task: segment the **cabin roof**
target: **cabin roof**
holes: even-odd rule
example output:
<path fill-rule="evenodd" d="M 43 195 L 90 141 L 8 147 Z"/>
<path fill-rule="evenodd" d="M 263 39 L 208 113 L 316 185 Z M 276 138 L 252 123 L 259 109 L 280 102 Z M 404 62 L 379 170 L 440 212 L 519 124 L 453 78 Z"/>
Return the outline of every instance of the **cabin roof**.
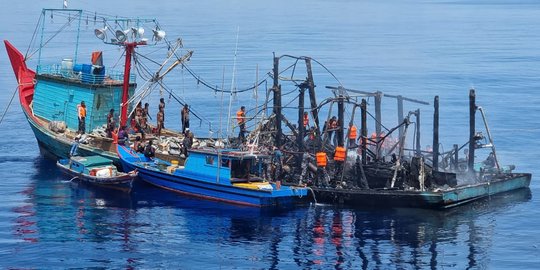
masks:
<path fill-rule="evenodd" d="M 72 160 L 81 164 L 86 167 L 95 166 L 99 166 L 112 165 L 112 160 L 105 158 L 101 156 L 87 156 L 83 157 L 81 156 L 71 157 Z"/>

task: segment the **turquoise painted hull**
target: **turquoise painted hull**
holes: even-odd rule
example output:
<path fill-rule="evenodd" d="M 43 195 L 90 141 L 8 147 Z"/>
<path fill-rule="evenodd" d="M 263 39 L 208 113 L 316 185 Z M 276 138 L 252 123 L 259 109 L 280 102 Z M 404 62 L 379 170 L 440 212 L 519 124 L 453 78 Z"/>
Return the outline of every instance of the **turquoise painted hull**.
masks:
<path fill-rule="evenodd" d="M 23 110 L 37 141 L 41 151 L 44 155 L 48 156 L 52 155 L 55 159 L 60 158 L 68 158 L 73 140 L 67 138 L 51 131 L 47 128 L 42 126 L 37 123 L 25 113 L 27 112 Z M 98 155 L 112 160 L 116 163 L 119 163 L 118 154 L 82 144 L 78 147 L 78 154 L 82 156 Z"/>

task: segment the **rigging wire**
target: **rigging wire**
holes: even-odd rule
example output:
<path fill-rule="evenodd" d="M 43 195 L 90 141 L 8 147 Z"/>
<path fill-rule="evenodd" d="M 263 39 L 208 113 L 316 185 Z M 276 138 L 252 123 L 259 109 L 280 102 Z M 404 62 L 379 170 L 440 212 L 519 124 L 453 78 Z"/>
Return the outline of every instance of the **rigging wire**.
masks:
<path fill-rule="evenodd" d="M 19 88 L 19 86 L 17 86 L 14 91 L 8 104 L 6 107 L 6 108 L 1 118 L 0 119 L 0 124 L 2 123 L 4 118 L 7 113 L 9 108 L 10 108 L 10 104 L 11 105 L 16 93 Z"/>

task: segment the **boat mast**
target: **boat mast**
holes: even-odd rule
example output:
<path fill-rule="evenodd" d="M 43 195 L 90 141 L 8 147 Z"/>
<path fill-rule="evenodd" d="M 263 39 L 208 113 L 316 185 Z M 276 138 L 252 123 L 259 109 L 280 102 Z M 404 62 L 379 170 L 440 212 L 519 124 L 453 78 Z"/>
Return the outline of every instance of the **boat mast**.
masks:
<path fill-rule="evenodd" d="M 129 94 L 129 83 L 130 79 L 131 61 L 132 56 L 134 49 L 139 45 L 143 45 L 147 42 L 127 42 L 122 45 L 125 47 L 125 63 L 123 83 L 122 100 L 121 104 L 121 108 L 120 127 L 125 126 L 127 121 L 127 114 Z"/>

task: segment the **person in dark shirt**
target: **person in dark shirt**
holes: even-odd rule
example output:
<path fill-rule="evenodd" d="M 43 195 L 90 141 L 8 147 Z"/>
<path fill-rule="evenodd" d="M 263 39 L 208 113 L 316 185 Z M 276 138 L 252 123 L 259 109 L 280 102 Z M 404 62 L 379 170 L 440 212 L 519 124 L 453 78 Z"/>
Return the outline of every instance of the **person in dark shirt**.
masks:
<path fill-rule="evenodd" d="M 118 133 L 118 144 L 121 145 L 125 145 L 125 142 L 129 140 L 127 129 L 127 127 L 123 125 Z"/>
<path fill-rule="evenodd" d="M 155 156 L 155 151 L 152 145 L 152 140 L 150 140 L 144 149 L 144 156 L 148 158 L 154 158 Z"/>

